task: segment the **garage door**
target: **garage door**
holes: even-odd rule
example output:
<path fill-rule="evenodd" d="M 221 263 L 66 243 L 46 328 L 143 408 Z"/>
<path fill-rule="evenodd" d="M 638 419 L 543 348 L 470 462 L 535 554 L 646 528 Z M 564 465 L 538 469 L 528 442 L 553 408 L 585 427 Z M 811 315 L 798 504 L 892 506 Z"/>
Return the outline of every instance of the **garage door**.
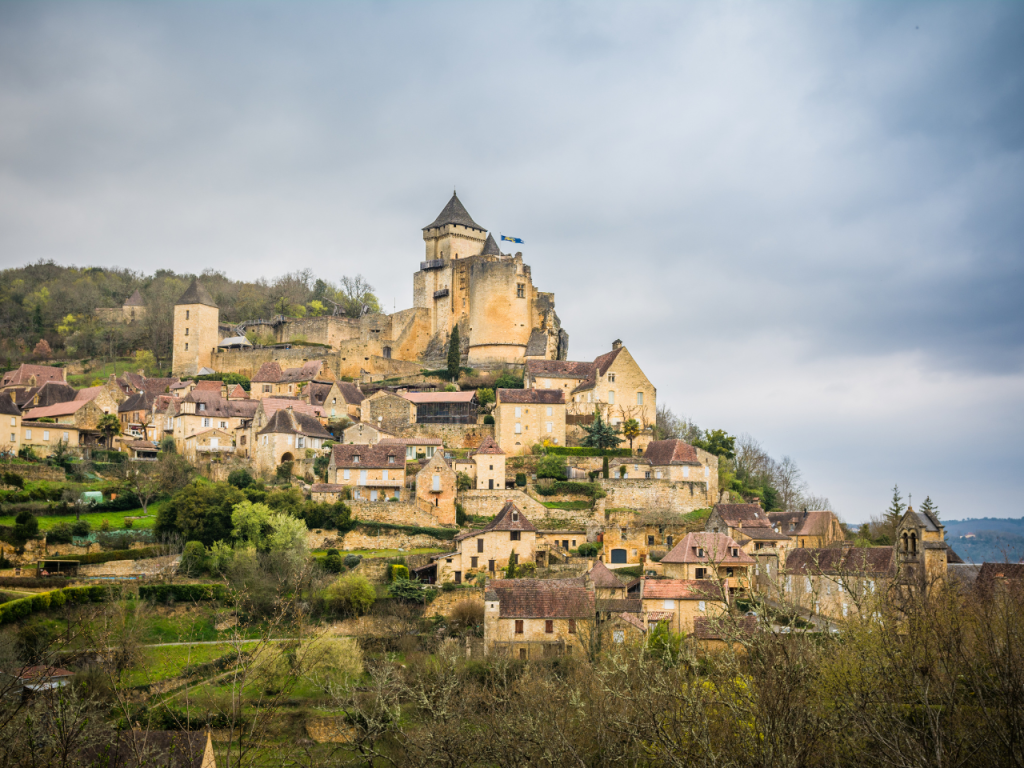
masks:
<path fill-rule="evenodd" d="M 611 549 L 611 563 L 616 564 L 623 564 L 627 563 L 627 549 Z"/>

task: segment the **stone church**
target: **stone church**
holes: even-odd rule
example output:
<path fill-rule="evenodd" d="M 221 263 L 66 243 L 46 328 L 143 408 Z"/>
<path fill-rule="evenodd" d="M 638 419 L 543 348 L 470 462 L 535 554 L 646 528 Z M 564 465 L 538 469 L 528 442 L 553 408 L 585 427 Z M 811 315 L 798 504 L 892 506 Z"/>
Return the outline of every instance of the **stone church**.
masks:
<path fill-rule="evenodd" d="M 452 330 L 458 324 L 465 365 L 482 368 L 524 364 L 528 360 L 565 360 L 569 339 L 555 311 L 554 294 L 538 291 L 521 253 L 503 255 L 494 237 L 474 221 L 455 193 L 434 221 L 422 229 L 426 256 L 413 276 L 414 307 L 389 314 L 367 314 L 358 318 L 342 317 L 252 319 L 230 327 L 220 325 L 218 308 L 209 293 L 195 280 L 177 303 L 174 311 L 173 374 L 190 375 L 205 367 L 252 376 L 264 362 L 277 361 L 289 366 L 321 358 L 340 376 L 358 377 L 365 374 L 388 376 L 415 374 L 424 367 L 443 367 Z M 240 337 L 252 329 L 262 336 L 271 335 L 280 346 L 253 348 Z M 330 350 L 305 344 L 327 345 Z"/>

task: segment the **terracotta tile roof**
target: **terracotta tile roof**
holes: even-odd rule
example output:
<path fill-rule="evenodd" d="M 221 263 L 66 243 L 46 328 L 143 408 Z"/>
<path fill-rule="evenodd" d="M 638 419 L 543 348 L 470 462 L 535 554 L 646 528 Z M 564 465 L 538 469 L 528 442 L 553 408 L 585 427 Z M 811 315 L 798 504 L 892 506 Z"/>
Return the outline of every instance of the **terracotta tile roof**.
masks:
<path fill-rule="evenodd" d="M 223 385 L 221 381 L 205 380 L 196 382 L 194 391 L 204 392 L 202 391 L 221 393 Z"/>
<path fill-rule="evenodd" d="M 470 402 L 474 399 L 476 394 L 475 390 L 461 392 L 410 392 L 398 393 L 399 396 L 415 404 L 438 403 Z"/>
<path fill-rule="evenodd" d="M 593 364 L 597 375 L 604 375 L 615 360 L 624 347 L 620 347 L 599 356 L 595 359 Z"/>
<path fill-rule="evenodd" d="M 705 563 L 710 562 L 723 565 L 752 565 L 755 561 L 741 549 L 735 540 L 723 533 L 701 532 L 694 532 L 688 534 L 674 546 L 672 550 L 662 559 L 661 563 Z M 738 550 L 737 556 L 732 554 L 734 549 Z M 697 553 L 703 550 L 703 556 Z"/>
<path fill-rule="evenodd" d="M 379 444 L 385 444 L 397 446 L 440 446 L 444 444 L 440 438 L 401 438 L 388 436 L 390 437 L 383 437 L 379 440 Z"/>
<path fill-rule="evenodd" d="M 889 545 L 881 547 L 852 547 L 800 548 L 792 550 L 786 556 L 785 569 L 792 574 L 809 575 L 821 574 L 832 575 L 844 574 L 889 575 L 895 572 L 895 549 Z"/>
<path fill-rule="evenodd" d="M 136 387 L 148 393 L 157 395 L 166 393 L 171 387 L 179 383 L 178 377 L 155 377 L 153 378 L 144 378 L 140 386 Z"/>
<path fill-rule="evenodd" d="M 358 386 L 350 382 L 338 381 L 337 385 L 343 396 L 348 404 L 359 404 L 366 398 Z"/>
<path fill-rule="evenodd" d="M 497 400 L 499 404 L 565 404 L 565 390 L 551 389 L 497 389 Z"/>
<path fill-rule="evenodd" d="M 170 408 L 172 408 L 176 415 L 180 410 L 181 400 L 173 395 L 160 395 L 155 398 L 153 406 L 155 412 L 164 413 Z"/>
<path fill-rule="evenodd" d="M 101 394 L 104 390 L 104 386 L 100 385 L 81 389 L 77 391 L 75 398 L 76 401 L 91 401 Z"/>
<path fill-rule="evenodd" d="M 205 417 L 244 418 L 249 419 L 253 418 L 259 406 L 267 401 L 242 400 L 238 401 L 229 401 L 222 398 L 219 392 L 210 392 L 194 390 L 181 402 L 196 402 L 197 406 L 195 415 Z M 205 405 L 205 410 L 199 410 L 198 403 Z"/>
<path fill-rule="evenodd" d="M 253 412 L 261 408 L 268 419 L 272 417 L 274 413 L 283 408 L 291 408 L 298 413 L 302 413 L 319 418 L 323 417 L 324 411 L 321 406 L 312 405 L 301 401 L 296 398 L 274 397 L 270 397 L 255 401 L 249 401 L 253 403 Z"/>
<path fill-rule="evenodd" d="M 802 512 L 769 512 L 768 516 L 772 525 L 787 535 L 792 536 L 802 535 L 806 536 L 823 535 L 827 533 L 834 515 L 831 511 L 817 510 Z M 790 524 L 793 523 L 795 527 L 791 531 Z"/>
<path fill-rule="evenodd" d="M 363 469 L 382 469 L 405 470 L 405 460 L 404 451 L 397 446 L 390 446 L 378 444 L 372 446 L 366 445 L 357 445 L 337 444 L 332 447 L 333 464 L 337 467 Z M 389 457 L 393 457 L 393 461 L 389 461 Z"/>
<path fill-rule="evenodd" d="M 629 613 L 624 612 L 619 615 L 620 619 L 642 632 L 646 632 L 646 629 L 642 620 L 636 616 L 632 615 Z"/>
<path fill-rule="evenodd" d="M 990 582 L 998 580 L 1024 580 L 1024 563 L 1006 563 L 986 562 L 981 565 L 977 578 L 978 582 Z"/>
<path fill-rule="evenodd" d="M 251 380 L 252 382 L 271 383 L 279 382 L 282 374 L 282 369 L 279 363 L 275 362 L 265 362 L 260 368 Z"/>
<path fill-rule="evenodd" d="M 590 580 L 597 588 L 608 589 L 625 589 L 625 583 L 618 578 L 601 560 L 595 560 L 594 564 L 588 575 Z"/>
<path fill-rule="evenodd" d="M 642 611 L 642 601 L 639 599 L 595 599 L 595 610 L 610 613 L 620 613 L 624 612 L 638 614 Z"/>
<path fill-rule="evenodd" d="M 477 224 L 468 213 L 456 194 L 453 195 L 436 219 L 430 224 L 423 228 L 423 230 L 442 227 L 449 224 L 454 224 L 477 230 L 482 232 L 487 231 Z"/>
<path fill-rule="evenodd" d="M 236 384 L 228 393 L 228 399 L 249 399 L 250 395 L 240 384 Z"/>
<path fill-rule="evenodd" d="M 751 527 L 771 527 L 771 522 L 758 503 L 729 504 L 724 502 L 714 505 L 714 510 L 729 527 L 737 527 L 742 523 L 744 529 Z"/>
<path fill-rule="evenodd" d="M 199 304 L 217 308 L 217 306 L 209 292 L 194 278 L 190 286 L 175 304 L 178 305 L 188 305 Z"/>
<path fill-rule="evenodd" d="M 547 580 L 529 579 L 490 580 L 485 598 L 499 601 L 499 618 L 594 619 L 595 607 L 593 596 L 577 579 Z"/>
<path fill-rule="evenodd" d="M 694 619 L 694 629 L 692 635 L 700 640 L 714 640 L 750 638 L 757 630 L 759 625 L 757 616 L 742 616 L 734 619 L 730 618 L 714 619 L 707 617 L 698 617 Z"/>
<path fill-rule="evenodd" d="M 508 500 L 499 512 L 480 532 L 497 531 L 537 531 L 536 527 L 529 521 L 525 515 L 512 501 Z"/>
<path fill-rule="evenodd" d="M 593 377 L 594 371 L 594 364 L 590 362 L 547 360 L 527 360 L 526 365 L 526 370 L 532 377 L 567 378 L 578 379 L 584 381 Z"/>
<path fill-rule="evenodd" d="M 659 599 L 666 600 L 670 599 L 685 600 L 724 600 L 720 589 L 712 582 L 708 580 L 652 579 L 644 579 L 642 594 L 642 599 Z"/>
<path fill-rule="evenodd" d="M 66 381 L 66 369 L 49 366 L 24 363 L 17 369 L 6 372 L 0 381 L 0 386 L 27 386 L 32 384 L 31 378 L 35 377 L 35 385 L 40 385 L 48 381 Z"/>
<path fill-rule="evenodd" d="M 54 666 L 34 665 L 23 667 L 12 675 L 18 679 L 24 682 L 71 677 L 74 673 L 66 669 Z"/>
<path fill-rule="evenodd" d="M 654 466 L 681 465 L 700 465 L 696 450 L 692 445 L 677 439 L 653 441 L 647 447 L 644 456 Z"/>
<path fill-rule="evenodd" d="M 28 409 L 25 414 L 25 419 L 34 419 L 55 417 L 72 415 L 92 401 L 76 400 L 63 403 L 59 403 L 51 406 Z"/>
<path fill-rule="evenodd" d="M 328 439 L 332 437 L 321 425 L 316 417 L 301 412 L 297 412 L 291 408 L 284 408 L 276 411 L 268 421 L 265 427 L 259 431 L 259 435 L 270 434 L 296 434 L 315 438 Z"/>
<path fill-rule="evenodd" d="M 487 434 L 478 448 L 473 451 L 471 455 L 475 454 L 490 455 L 504 455 L 505 453 L 497 444 L 491 436 Z"/>
<path fill-rule="evenodd" d="M 792 541 L 791 537 L 776 531 L 770 527 L 750 526 L 743 525 L 745 527 L 736 531 L 736 541 L 742 544 L 747 541 Z"/>

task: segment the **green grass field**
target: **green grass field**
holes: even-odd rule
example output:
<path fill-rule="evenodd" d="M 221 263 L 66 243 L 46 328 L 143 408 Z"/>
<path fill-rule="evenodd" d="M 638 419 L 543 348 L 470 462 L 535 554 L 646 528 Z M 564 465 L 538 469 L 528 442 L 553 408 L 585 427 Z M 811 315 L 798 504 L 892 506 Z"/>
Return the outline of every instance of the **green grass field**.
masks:
<path fill-rule="evenodd" d="M 215 645 L 196 645 L 149 648 L 144 649 L 141 661 L 134 667 L 126 672 L 123 682 L 130 687 L 150 684 L 180 676 L 186 667 L 215 660 L 231 653 L 235 650 L 235 645 L 228 643 L 219 643 Z"/>
<path fill-rule="evenodd" d="M 77 388 L 87 387 L 91 385 L 94 380 L 98 379 L 105 382 L 111 374 L 119 376 L 127 372 L 137 371 L 138 367 L 132 358 L 120 358 L 114 361 L 105 363 L 91 372 L 78 375 L 68 375 L 67 380 L 70 385 Z M 146 372 L 147 377 L 162 377 L 168 375 L 168 372 L 155 370 Z"/>
<path fill-rule="evenodd" d="M 127 528 L 124 522 L 125 517 L 137 517 L 143 514 L 141 508 L 119 512 L 100 512 L 82 513 L 81 519 L 88 521 L 94 532 L 100 530 L 104 519 L 109 522 L 111 531 L 120 530 Z M 155 502 L 149 505 L 147 517 L 134 521 L 132 529 L 151 529 L 155 524 L 157 512 L 165 502 Z M 43 516 L 37 516 L 40 530 L 46 531 L 61 522 L 74 523 L 76 519 L 74 514 L 69 515 Z M 16 523 L 14 516 L 0 516 L 0 525 L 12 526 Z"/>
<path fill-rule="evenodd" d="M 580 510 L 589 509 L 592 507 L 592 502 L 588 501 L 557 501 L 555 502 L 541 502 L 543 506 L 549 509 Z"/>

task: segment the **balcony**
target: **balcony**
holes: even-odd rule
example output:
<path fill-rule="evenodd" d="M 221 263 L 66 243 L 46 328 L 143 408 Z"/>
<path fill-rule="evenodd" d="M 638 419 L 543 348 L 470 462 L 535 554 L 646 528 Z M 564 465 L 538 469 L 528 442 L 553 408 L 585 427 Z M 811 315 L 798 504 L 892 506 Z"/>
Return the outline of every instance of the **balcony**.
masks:
<path fill-rule="evenodd" d="M 434 300 L 446 297 L 449 295 L 449 288 L 443 288 L 433 293 Z"/>
<path fill-rule="evenodd" d="M 444 266 L 444 259 L 439 259 L 437 260 L 433 260 L 420 262 L 420 270 L 423 271 L 440 268 Z"/>

